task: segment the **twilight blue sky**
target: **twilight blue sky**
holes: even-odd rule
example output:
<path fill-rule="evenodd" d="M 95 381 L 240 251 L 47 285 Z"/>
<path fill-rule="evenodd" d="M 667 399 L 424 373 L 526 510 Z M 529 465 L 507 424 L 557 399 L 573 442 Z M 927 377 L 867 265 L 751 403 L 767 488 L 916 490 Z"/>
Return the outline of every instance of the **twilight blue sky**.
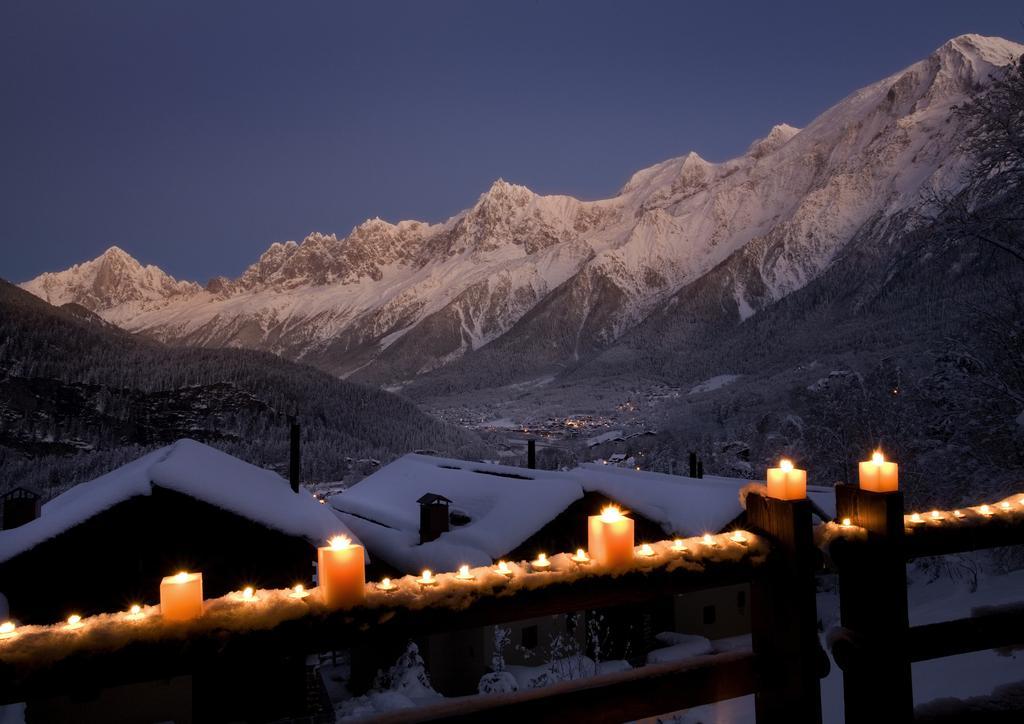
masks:
<path fill-rule="evenodd" d="M 611 195 L 637 169 L 693 149 L 712 161 L 737 155 L 778 121 L 800 126 L 851 91 L 914 62 L 954 35 L 971 32 L 1021 39 L 1024 3 L 962 0 L 825 2 L 542 2 L 344 2 L 2 0 L 0 21 L 0 277 L 19 281 L 93 257 L 113 243 L 177 276 L 201 281 L 217 274 L 236 275 L 274 240 L 300 239 L 312 229 L 343 234 L 367 217 L 439 221 L 470 205 L 499 176 L 539 191 L 597 198 Z"/>

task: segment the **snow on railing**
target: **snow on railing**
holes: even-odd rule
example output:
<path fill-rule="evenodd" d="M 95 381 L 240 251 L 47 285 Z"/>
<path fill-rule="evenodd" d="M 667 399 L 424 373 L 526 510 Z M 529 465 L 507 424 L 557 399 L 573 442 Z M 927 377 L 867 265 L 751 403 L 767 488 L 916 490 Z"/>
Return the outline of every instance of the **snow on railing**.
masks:
<path fill-rule="evenodd" d="M 1020 522 L 1024 521 L 1024 494 L 1015 494 L 996 503 L 951 510 L 933 510 L 926 513 L 914 512 L 904 516 L 904 528 L 910 532 L 920 529 L 955 526 L 964 527 L 972 527 L 985 524 L 990 521 L 1005 521 Z"/>
<path fill-rule="evenodd" d="M 954 509 L 907 513 L 903 516 L 904 532 L 911 542 L 928 534 L 944 532 L 954 536 L 956 530 L 981 532 L 988 526 L 1024 523 L 1024 494 L 1016 493 L 994 503 L 986 503 Z M 815 527 L 815 541 L 821 549 L 827 550 L 836 540 L 863 541 L 867 539 L 867 530 L 853 522 L 848 517 L 840 520 L 827 522 Z"/>
<path fill-rule="evenodd" d="M 500 561 L 492 566 L 473 568 L 462 566 L 459 571 L 404 576 L 365 584 L 365 598 L 357 609 L 465 609 L 482 598 L 507 596 L 587 579 L 611 578 L 636 573 L 687 571 L 700 574 L 708 564 L 749 562 L 754 565 L 762 563 L 771 551 L 767 540 L 742 530 L 726 533 L 647 543 L 634 547 L 633 559 L 624 565 L 603 565 L 582 551 L 539 557 L 531 562 Z M 43 665 L 81 650 L 115 650 L 132 643 L 188 637 L 216 631 L 240 632 L 271 629 L 284 622 L 306 616 L 323 616 L 343 609 L 325 605 L 319 588 L 259 589 L 248 587 L 203 602 L 201 615 L 193 620 L 175 621 L 165 619 L 158 605 L 134 605 L 128 610 L 82 617 L 49 625 L 16 626 L 12 621 L 0 625 L 0 661 L 16 664 L 21 660 Z"/>

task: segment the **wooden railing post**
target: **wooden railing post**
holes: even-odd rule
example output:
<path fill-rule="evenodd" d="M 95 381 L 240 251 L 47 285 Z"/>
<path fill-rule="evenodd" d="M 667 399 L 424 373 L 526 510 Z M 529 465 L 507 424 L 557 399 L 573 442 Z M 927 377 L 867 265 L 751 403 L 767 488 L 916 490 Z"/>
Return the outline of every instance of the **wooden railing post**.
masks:
<path fill-rule="evenodd" d="M 781 722 L 820 724 L 822 720 L 820 689 L 820 679 L 828 671 L 828 660 L 820 645 L 817 622 L 815 572 L 819 555 L 813 540 L 811 504 L 809 500 L 785 501 L 750 493 L 747 498 L 747 520 L 753 530 L 772 539 L 775 561 L 756 573 L 751 584 L 752 643 L 759 677 L 758 691 L 754 697 L 758 724 Z"/>
<path fill-rule="evenodd" d="M 904 506 L 902 492 L 881 493 L 863 490 L 854 485 L 836 485 L 837 518 L 850 518 L 851 523 L 867 530 L 868 541 L 833 546 L 832 551 L 839 573 L 841 623 L 845 631 L 841 647 L 833 645 L 833 653 L 844 672 L 844 704 L 847 724 L 873 724 L 881 718 L 893 722 L 910 722 L 913 718 L 913 698 L 908 640 L 909 622 L 907 598 L 906 558 L 904 548 Z"/>

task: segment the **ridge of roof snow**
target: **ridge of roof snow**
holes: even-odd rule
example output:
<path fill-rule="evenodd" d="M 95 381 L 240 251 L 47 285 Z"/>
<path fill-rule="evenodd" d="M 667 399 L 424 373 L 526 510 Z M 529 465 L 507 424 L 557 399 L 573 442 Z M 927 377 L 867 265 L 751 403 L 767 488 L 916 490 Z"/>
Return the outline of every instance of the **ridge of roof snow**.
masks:
<path fill-rule="evenodd" d="M 402 456 L 351 487 L 327 499 L 343 521 L 370 549 L 396 567 L 414 571 L 425 566 L 439 570 L 454 569 L 463 564 L 485 565 L 509 551 L 538 531 L 556 515 L 584 495 L 577 480 L 567 473 L 449 459 L 413 453 Z M 435 541 L 419 545 L 419 498 L 429 492 L 451 499 L 453 508 L 471 518 L 469 524 L 454 527 Z"/>
<path fill-rule="evenodd" d="M 190 439 L 181 439 L 168 446 L 158 449 L 91 481 L 79 484 L 45 504 L 39 518 L 17 528 L 0 532 L 0 562 L 6 561 L 132 497 L 150 495 L 154 486 L 180 493 L 292 536 L 302 537 L 317 545 L 337 534 L 353 536 L 327 506 L 320 505 L 304 487 L 294 494 L 286 480 L 274 472 L 248 463 L 221 451 Z"/>

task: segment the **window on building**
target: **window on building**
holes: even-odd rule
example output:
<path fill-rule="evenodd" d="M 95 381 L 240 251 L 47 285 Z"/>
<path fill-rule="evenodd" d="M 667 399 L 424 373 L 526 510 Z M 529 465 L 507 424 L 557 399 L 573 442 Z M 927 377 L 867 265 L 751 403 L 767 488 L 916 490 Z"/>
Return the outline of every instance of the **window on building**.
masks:
<path fill-rule="evenodd" d="M 716 607 L 713 605 L 707 605 L 703 607 L 703 621 L 704 625 L 711 625 L 715 623 L 717 618 L 716 611 Z"/>
<path fill-rule="evenodd" d="M 747 601 L 746 600 L 746 591 L 739 591 L 737 594 L 737 606 L 738 610 L 742 611 L 745 609 Z"/>
<path fill-rule="evenodd" d="M 538 644 L 538 625 L 532 625 L 521 628 L 521 645 L 523 648 L 531 650 L 536 648 Z"/>

